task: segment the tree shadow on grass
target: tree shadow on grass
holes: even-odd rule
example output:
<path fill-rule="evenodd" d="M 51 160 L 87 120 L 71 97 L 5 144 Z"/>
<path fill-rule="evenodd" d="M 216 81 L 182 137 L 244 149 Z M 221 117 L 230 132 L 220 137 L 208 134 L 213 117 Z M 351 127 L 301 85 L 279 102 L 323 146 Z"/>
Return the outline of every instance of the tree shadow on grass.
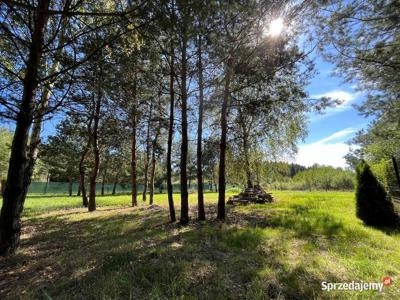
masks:
<path fill-rule="evenodd" d="M 400 225 L 398 225 L 394 227 L 391 227 L 375 226 L 364 225 L 366 224 L 363 225 L 370 228 L 376 229 L 384 233 L 389 236 L 399 236 L 400 234 Z"/>
<path fill-rule="evenodd" d="M 89 215 L 84 219 L 72 220 L 62 215 L 34 219 L 31 225 L 39 229 L 22 242 L 22 250 L 12 257 L 0 261 L 5 284 L 1 285 L 0 298 L 23 296 L 30 298 L 42 298 L 46 295 L 58 299 L 158 299 L 190 298 L 199 299 L 263 299 L 270 298 L 305 299 L 319 296 L 321 278 L 311 272 L 302 263 L 288 268 L 288 255 L 291 245 L 282 237 L 271 238 L 265 229 L 276 228 L 294 231 L 297 237 L 307 240 L 314 231 L 330 237 L 344 228 L 326 216 L 313 220 L 303 217 L 311 212 L 303 208 L 270 216 L 261 216 L 228 211 L 228 221 L 224 224 L 216 221 L 194 222 L 184 227 L 174 224 L 167 224 L 168 210 L 152 207 L 144 209 L 131 209 L 112 215 L 107 214 Z M 325 276 L 337 281 L 335 275 L 326 270 Z M 301 217 L 299 221 L 295 224 L 294 219 Z"/>

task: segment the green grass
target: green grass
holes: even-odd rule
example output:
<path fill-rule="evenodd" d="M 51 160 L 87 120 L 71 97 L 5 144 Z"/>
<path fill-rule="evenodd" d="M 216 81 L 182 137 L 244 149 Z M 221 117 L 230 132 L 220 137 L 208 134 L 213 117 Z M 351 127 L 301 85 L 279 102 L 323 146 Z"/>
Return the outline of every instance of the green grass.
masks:
<path fill-rule="evenodd" d="M 253 205 L 229 208 L 226 223 L 215 222 L 215 205 L 218 194 L 212 193 L 206 194 L 208 221 L 200 222 L 192 221 L 188 226 L 182 227 L 176 224 L 168 224 L 167 195 L 155 195 L 155 206 L 142 205 L 137 208 L 129 208 L 130 196 L 106 196 L 97 198 L 98 211 L 90 213 L 80 206 L 81 200 L 77 197 L 28 197 L 25 207 L 21 248 L 15 255 L 0 260 L 0 298 L 105 299 L 288 299 L 400 299 L 400 235 L 398 231 L 371 228 L 363 225 L 355 216 L 353 193 L 346 192 L 290 192 L 274 192 L 275 203 L 263 205 Z M 381 293 L 374 291 L 355 292 L 345 291 L 327 292 L 321 290 L 321 281 L 339 282 L 348 281 L 381 282 L 383 276 L 392 276 L 394 284 Z M 190 194 L 192 219 L 195 218 L 196 194 Z M 175 195 L 176 207 L 180 199 Z"/>

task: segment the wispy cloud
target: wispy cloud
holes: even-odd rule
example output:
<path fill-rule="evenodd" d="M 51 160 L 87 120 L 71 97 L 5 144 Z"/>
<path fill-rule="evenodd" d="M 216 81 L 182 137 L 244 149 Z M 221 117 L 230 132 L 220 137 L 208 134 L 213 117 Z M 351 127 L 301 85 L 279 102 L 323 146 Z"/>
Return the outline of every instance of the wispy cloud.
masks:
<path fill-rule="evenodd" d="M 325 93 L 312 95 L 311 94 L 311 98 L 317 98 L 328 97 L 339 101 L 341 103 L 332 108 L 325 110 L 323 114 L 314 114 L 310 116 L 310 121 L 313 122 L 320 120 L 324 118 L 346 110 L 351 109 L 353 102 L 360 96 L 360 92 L 350 92 L 342 90 L 333 90 Z"/>
<path fill-rule="evenodd" d="M 355 93 L 348 92 L 343 90 L 334 90 L 322 94 L 314 95 L 311 97 L 314 98 L 328 97 L 333 99 L 337 99 L 341 101 L 341 104 L 338 106 L 342 106 L 345 105 L 354 100 L 357 98 L 357 94 Z"/>
<path fill-rule="evenodd" d="M 349 151 L 349 146 L 344 142 L 348 139 L 356 132 L 361 128 L 359 127 L 355 128 L 351 127 L 336 132 L 316 142 L 299 146 L 299 150 L 296 156 L 296 162 L 302 165 L 307 166 L 311 166 L 315 164 L 326 165 L 337 167 L 346 167 L 346 162 L 344 157 Z"/>
<path fill-rule="evenodd" d="M 342 139 L 348 137 L 359 130 L 359 127 L 350 127 L 336 132 L 329 136 L 316 142 L 316 143 L 323 144 L 330 142 L 334 140 Z"/>

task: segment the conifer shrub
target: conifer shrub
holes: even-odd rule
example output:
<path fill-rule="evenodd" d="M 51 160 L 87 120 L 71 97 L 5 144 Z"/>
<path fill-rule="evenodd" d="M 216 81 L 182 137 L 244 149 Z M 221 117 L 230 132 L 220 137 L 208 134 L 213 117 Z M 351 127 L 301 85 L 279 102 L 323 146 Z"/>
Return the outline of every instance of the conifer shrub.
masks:
<path fill-rule="evenodd" d="M 399 217 L 396 213 L 392 202 L 384 187 L 383 186 L 374 175 L 371 170 L 369 165 L 363 160 L 357 167 L 356 172 L 356 211 L 357 217 L 361 219 L 365 224 L 373 226 L 395 226 L 399 224 Z"/>

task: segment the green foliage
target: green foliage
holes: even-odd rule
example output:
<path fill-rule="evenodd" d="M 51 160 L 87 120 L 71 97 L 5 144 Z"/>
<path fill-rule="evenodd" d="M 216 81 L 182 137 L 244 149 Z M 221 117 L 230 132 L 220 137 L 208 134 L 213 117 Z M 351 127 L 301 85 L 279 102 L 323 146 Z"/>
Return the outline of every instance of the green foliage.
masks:
<path fill-rule="evenodd" d="M 326 56 L 330 61 L 336 65 L 341 74 L 349 81 L 357 80 L 361 88 L 371 91 L 369 98 L 361 111 L 374 114 L 385 106 L 394 104 L 398 101 L 400 68 L 399 64 L 400 54 L 399 42 L 400 34 L 398 29 L 400 9 L 398 1 L 352 0 L 354 1 L 339 0 L 335 1 L 323 1 L 320 17 L 318 34 L 325 38 Z M 337 51 L 332 51 L 333 44 Z"/>
<path fill-rule="evenodd" d="M 47 166 L 52 178 L 58 181 L 67 181 L 78 178 L 78 167 L 80 155 L 84 143 L 78 133 L 75 124 L 70 123 L 66 120 L 64 120 L 57 125 L 57 134 L 49 137 L 47 143 L 41 145 L 41 149 L 40 158 Z"/>
<path fill-rule="evenodd" d="M 396 184 L 395 179 L 395 175 L 393 167 L 391 160 L 383 159 L 378 162 L 369 164 L 372 172 L 387 191 L 391 186 L 393 186 Z"/>
<path fill-rule="evenodd" d="M 279 177 L 275 177 L 275 181 L 271 182 L 270 187 L 274 189 L 307 190 L 311 191 L 314 190 L 350 190 L 354 189 L 354 172 L 340 168 L 336 168 L 328 166 L 321 166 L 317 165 L 307 168 L 295 165 L 288 165 L 291 171 L 287 174 L 283 174 Z M 293 177 L 289 176 L 294 173 Z"/>
<path fill-rule="evenodd" d="M 377 226 L 393 226 L 399 224 L 399 218 L 395 212 L 394 207 L 382 184 L 377 179 L 372 172 L 368 164 L 364 161 L 362 161 L 357 168 L 357 181 L 356 196 L 357 206 L 356 215 L 368 225 Z"/>
<path fill-rule="evenodd" d="M 362 159 L 364 159 L 370 164 L 373 171 L 385 188 L 398 187 L 392 162 L 392 157 L 399 158 L 400 156 L 400 129 L 398 121 L 400 117 L 400 103 L 397 103 L 397 109 L 388 108 L 388 112 L 381 116 L 369 126 L 367 130 L 359 132 L 352 142 L 358 146 L 356 150 L 349 154 L 346 158 L 349 163 L 354 166 Z"/>
<path fill-rule="evenodd" d="M 355 168 L 362 158 L 372 165 L 375 165 L 374 170 L 380 181 L 386 186 L 394 182 L 394 172 L 388 169 L 385 162 L 394 157 L 400 158 L 400 103 L 399 99 L 400 87 L 400 50 L 399 43 L 400 39 L 399 22 L 400 6 L 398 1 L 353 0 L 355 1 L 337 0 L 339 1 L 323 1 L 319 16 L 319 36 L 324 36 L 325 50 L 325 57 L 337 67 L 338 74 L 344 77 L 346 81 L 357 84 L 359 90 L 365 92 L 367 99 L 358 108 L 362 115 L 374 118 L 369 127 L 359 132 L 352 142 L 358 146 L 346 158 L 349 164 Z M 398 183 L 394 185 L 398 190 Z M 334 44 L 335 50 L 331 51 Z"/>
<path fill-rule="evenodd" d="M 12 133 L 8 130 L 4 128 L 0 128 L 0 178 L 4 178 L 7 174 L 9 160 L 10 154 L 10 148 L 12 141 Z"/>
<path fill-rule="evenodd" d="M 301 183 L 306 189 L 311 190 L 315 189 L 332 190 L 350 190 L 354 188 L 354 175 L 351 171 L 347 171 L 340 168 L 335 168 L 328 166 L 319 166 L 317 165 L 312 167 L 297 174 L 294 178 L 294 182 Z"/>

